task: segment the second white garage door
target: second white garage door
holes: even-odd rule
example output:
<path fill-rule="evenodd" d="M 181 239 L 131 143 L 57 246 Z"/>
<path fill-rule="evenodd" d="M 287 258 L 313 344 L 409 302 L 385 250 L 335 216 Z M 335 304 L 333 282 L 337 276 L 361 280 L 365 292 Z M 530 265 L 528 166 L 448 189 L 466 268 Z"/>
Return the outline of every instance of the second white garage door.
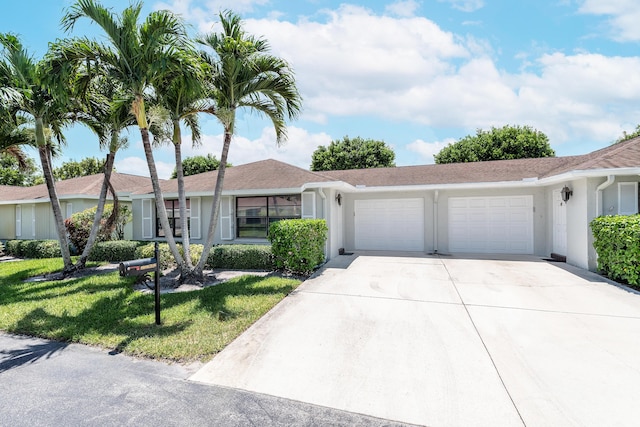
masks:
<path fill-rule="evenodd" d="M 450 198 L 448 202 L 449 238 L 449 252 L 533 254 L 533 196 L 510 196 L 508 197 L 470 197 Z"/>
<path fill-rule="evenodd" d="M 424 251 L 424 199 L 389 199 L 355 200 L 355 248 L 361 250 Z"/>

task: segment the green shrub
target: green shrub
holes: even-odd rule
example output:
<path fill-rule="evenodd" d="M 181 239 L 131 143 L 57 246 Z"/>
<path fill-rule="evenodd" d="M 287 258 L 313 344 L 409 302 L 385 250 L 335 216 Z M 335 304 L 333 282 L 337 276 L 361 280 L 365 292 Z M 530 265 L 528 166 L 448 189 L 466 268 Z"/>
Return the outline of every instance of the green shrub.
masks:
<path fill-rule="evenodd" d="M 38 242 L 35 249 L 36 258 L 54 258 L 61 257 L 61 251 L 59 242 L 56 240 L 43 240 Z"/>
<path fill-rule="evenodd" d="M 21 252 L 21 240 L 10 240 L 6 242 L 5 249 L 7 254 L 16 257 L 21 257 L 23 256 Z"/>
<path fill-rule="evenodd" d="M 60 257 L 61 253 L 59 243 L 57 240 L 11 240 L 6 243 L 6 253 L 12 256 L 24 258 L 38 259 L 47 258 L 53 258 Z"/>
<path fill-rule="evenodd" d="M 65 226 L 69 235 L 70 242 L 80 254 L 84 250 L 97 212 L 97 206 L 95 206 L 73 214 L 65 220 Z M 107 221 L 113 210 L 113 204 L 105 205 L 96 242 L 113 240 L 115 238 L 122 240 L 126 223 L 131 221 L 131 209 L 125 205 L 121 205 L 113 228 L 110 231 L 105 228 Z"/>
<path fill-rule="evenodd" d="M 619 280 L 634 285 L 640 285 L 640 215 L 624 216 L 604 216 L 596 218 L 590 223 L 594 238 L 594 247 L 598 256 L 598 268 L 601 272 L 614 280 Z"/>
<path fill-rule="evenodd" d="M 235 245 L 219 245 L 212 248 L 207 260 L 206 267 L 214 269 L 257 270 L 274 270 L 273 258 L 270 246 L 264 245 L 243 245 L 237 244 Z"/>
<path fill-rule="evenodd" d="M 293 219 L 295 220 L 284 220 L 272 223 L 269 229 L 269 238 L 272 244 L 272 250 L 277 268 L 294 273 L 308 275 L 325 260 L 324 249 L 328 229 L 325 220 Z"/>
<path fill-rule="evenodd" d="M 159 243 L 160 268 L 163 270 L 177 266 L 176 265 L 175 260 L 167 243 Z M 155 256 L 154 249 L 154 243 L 148 243 L 137 247 L 135 253 L 134 259 L 147 258 L 151 258 Z"/>
<path fill-rule="evenodd" d="M 93 247 L 89 255 L 89 260 L 94 261 L 119 262 L 136 259 L 136 250 L 142 243 L 137 241 L 117 240 L 113 241 L 97 242 Z"/>
<path fill-rule="evenodd" d="M 190 246 L 191 258 L 192 262 L 194 265 L 198 262 L 203 251 L 203 245 L 199 244 L 191 244 Z M 211 258 L 209 255 L 209 259 Z"/>
<path fill-rule="evenodd" d="M 5 248 L 4 243 L 0 241 L 0 256 L 4 256 L 5 254 Z"/>

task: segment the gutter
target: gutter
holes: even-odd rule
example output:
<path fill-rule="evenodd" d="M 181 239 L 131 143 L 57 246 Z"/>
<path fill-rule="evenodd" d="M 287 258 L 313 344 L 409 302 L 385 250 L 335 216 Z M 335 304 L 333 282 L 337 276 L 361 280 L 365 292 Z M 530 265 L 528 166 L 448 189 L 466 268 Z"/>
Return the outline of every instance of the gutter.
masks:
<path fill-rule="evenodd" d="M 601 216 L 603 212 L 602 211 L 603 209 L 601 199 L 602 191 L 613 184 L 615 181 L 615 175 L 608 175 L 606 181 L 598 186 L 596 190 L 596 217 Z"/>
<path fill-rule="evenodd" d="M 328 223 L 329 217 L 328 219 L 327 202 L 327 198 L 324 192 L 324 189 L 320 187 L 319 189 L 318 187 L 318 192 L 320 195 L 323 202 L 323 214 L 324 218 Z M 329 258 L 328 253 L 329 253 L 330 237 L 330 232 L 325 242 L 325 263 L 328 258 Z"/>

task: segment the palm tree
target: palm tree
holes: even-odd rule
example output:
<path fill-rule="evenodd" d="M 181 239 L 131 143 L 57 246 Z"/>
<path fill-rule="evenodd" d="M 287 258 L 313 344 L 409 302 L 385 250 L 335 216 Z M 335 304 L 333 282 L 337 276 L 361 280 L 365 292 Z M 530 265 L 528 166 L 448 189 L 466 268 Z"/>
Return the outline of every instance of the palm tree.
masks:
<path fill-rule="evenodd" d="M 203 56 L 212 69 L 210 76 L 211 84 L 214 89 L 211 95 L 217 108 L 211 113 L 222 123 L 224 130 L 224 140 L 214 193 L 206 243 L 201 257 L 195 268 L 195 273 L 201 275 L 214 239 L 215 230 L 218 220 L 221 194 L 229 149 L 235 130 L 236 110 L 246 108 L 269 118 L 275 129 L 278 143 L 286 139 L 286 128 L 285 119 L 295 118 L 301 110 L 301 97 L 296 86 L 293 72 L 287 62 L 268 53 L 270 48 L 265 40 L 248 35 L 243 29 L 241 18 L 230 10 L 219 14 L 222 33 L 212 33 L 197 40 L 209 52 L 203 52 Z"/>
<path fill-rule="evenodd" d="M 0 108 L 0 153 L 14 158 L 18 165 L 19 169 L 23 170 L 28 167 L 28 158 L 22 147 L 26 145 L 34 146 L 34 142 L 28 130 L 21 125 L 26 121 L 22 116 L 17 116 L 15 112 L 11 112 L 8 108 Z"/>
<path fill-rule="evenodd" d="M 107 227 L 113 228 L 119 212 L 118 197 L 110 182 L 117 150 L 124 148 L 128 145 L 127 137 L 121 137 L 121 132 L 128 127 L 135 125 L 135 119 L 130 113 L 127 103 L 119 87 L 108 81 L 100 74 L 91 78 L 88 85 L 83 88 L 84 110 L 77 115 L 76 119 L 86 125 L 98 136 L 100 148 L 108 150 L 103 168 L 103 181 L 94 220 L 85 248 L 75 264 L 78 269 L 84 268 L 90 253 L 96 241 L 100 228 L 108 191 L 111 191 L 113 199 L 113 211 L 107 222 Z"/>
<path fill-rule="evenodd" d="M 182 137 L 181 122 L 185 124 L 191 131 L 193 145 L 199 145 L 201 136 L 197 113 L 215 111 L 207 97 L 208 92 L 205 77 L 206 65 L 194 51 L 191 60 L 195 62 L 180 76 L 162 81 L 155 85 L 156 105 L 160 106 L 166 110 L 170 124 L 170 142 L 174 148 L 176 166 L 175 170 L 177 179 L 183 253 L 184 257 L 184 268 L 181 272 L 179 280 L 183 282 L 189 280 L 194 267 L 190 256 L 190 245 L 189 224 L 186 209 L 186 192 L 184 184 L 184 175 L 182 157 Z M 157 140 L 159 135 L 155 135 Z"/>
<path fill-rule="evenodd" d="M 104 32 L 108 41 L 107 45 L 83 39 L 73 44 L 74 49 L 67 52 L 69 61 L 87 60 L 99 62 L 107 71 L 107 76 L 124 89 L 130 96 L 130 108 L 140 131 L 155 197 L 157 213 L 171 251 L 178 265 L 182 270 L 183 260 L 171 232 L 153 155 L 149 133 L 149 122 L 146 110 L 145 99 L 156 83 L 176 77 L 187 71 L 183 67 L 189 67 L 190 44 L 182 20 L 168 11 L 154 11 L 140 24 L 138 23 L 142 7 L 142 2 L 134 2 L 118 16 L 94 0 L 77 0 L 75 4 L 69 8 L 62 21 L 63 27 L 67 30 L 72 30 L 78 19 L 87 18 L 99 26 Z"/>
<path fill-rule="evenodd" d="M 63 275 L 70 273 L 73 269 L 65 227 L 61 209 L 55 186 L 51 162 L 52 146 L 46 135 L 49 130 L 59 143 L 63 143 L 64 139 L 61 130 L 69 121 L 68 116 L 70 101 L 66 94 L 66 90 L 69 80 L 69 75 L 63 70 L 59 73 L 51 73 L 46 60 L 35 61 L 26 51 L 16 36 L 9 34 L 1 34 L 0 39 L 1 54 L 0 59 L 0 80 L 3 84 L 3 98 L 12 101 L 17 111 L 32 118 L 35 124 L 35 144 L 37 148 L 54 216 L 55 224 L 64 264 Z"/>

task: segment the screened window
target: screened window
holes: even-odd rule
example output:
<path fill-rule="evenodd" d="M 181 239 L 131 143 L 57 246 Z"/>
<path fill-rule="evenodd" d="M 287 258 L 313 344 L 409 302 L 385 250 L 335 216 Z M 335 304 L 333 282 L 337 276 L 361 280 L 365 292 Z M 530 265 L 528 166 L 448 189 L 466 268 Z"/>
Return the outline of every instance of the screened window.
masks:
<path fill-rule="evenodd" d="M 182 237 L 182 229 L 180 217 L 180 211 L 179 200 L 165 200 L 165 209 L 166 209 L 170 227 L 174 237 Z M 159 219 L 156 215 L 156 237 L 166 237 L 165 231 L 162 227 Z M 186 212 L 189 228 L 190 226 L 190 199 L 186 199 Z"/>
<path fill-rule="evenodd" d="M 284 195 L 282 196 L 240 197 L 236 198 L 236 236 L 247 238 L 266 238 L 268 233 L 268 228 L 271 223 L 277 221 L 284 219 L 292 219 L 301 218 L 301 195 Z"/>

